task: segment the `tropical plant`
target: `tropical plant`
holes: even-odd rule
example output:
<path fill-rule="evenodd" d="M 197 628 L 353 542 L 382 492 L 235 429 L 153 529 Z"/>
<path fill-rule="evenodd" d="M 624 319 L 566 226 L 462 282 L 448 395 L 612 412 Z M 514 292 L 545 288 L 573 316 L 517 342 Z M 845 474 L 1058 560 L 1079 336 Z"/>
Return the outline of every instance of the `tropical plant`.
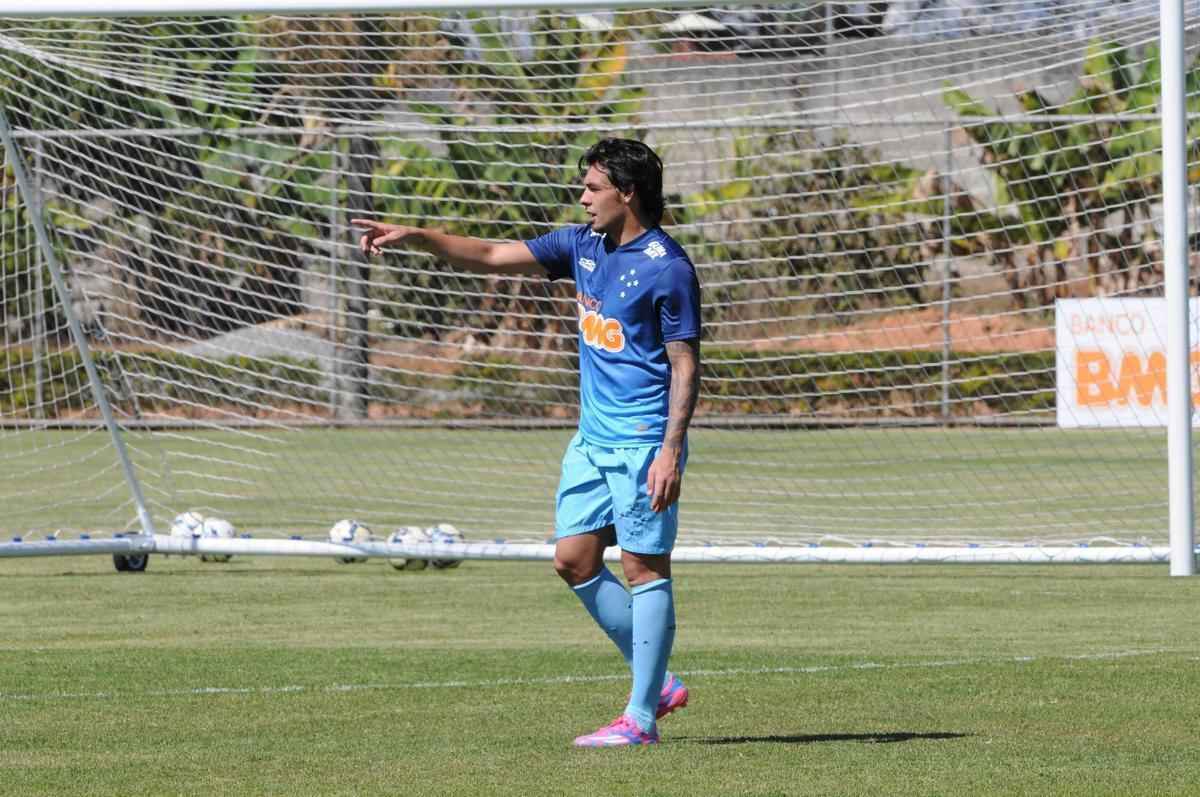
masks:
<path fill-rule="evenodd" d="M 811 320 L 846 323 L 864 309 L 920 303 L 930 261 L 926 246 L 927 234 L 913 214 L 924 209 L 924 203 L 909 196 L 921 173 L 902 163 L 885 160 L 878 151 L 845 138 L 823 143 L 807 132 L 759 136 L 744 135 L 735 141 L 734 174 L 719 186 L 684 197 L 676 220 L 725 219 L 717 241 L 683 233 L 684 240 L 704 253 L 707 261 L 729 264 L 720 279 L 723 297 L 714 304 L 724 312 L 756 307 L 764 324 L 772 315 L 802 312 Z"/>
<path fill-rule="evenodd" d="M 1017 304 L 1024 305 L 1032 291 L 1044 306 L 1069 292 L 1067 261 L 1081 258 L 1087 263 L 1089 293 L 1123 293 L 1150 288 L 1161 280 L 1156 231 L 1152 222 L 1152 206 L 1161 191 L 1161 137 L 1159 123 L 1145 119 L 1118 119 L 1117 114 L 1154 114 L 1160 89 L 1159 58 L 1155 47 L 1146 47 L 1137 70 L 1128 49 L 1119 44 L 1095 41 L 1089 45 L 1078 89 L 1066 103 L 1055 105 L 1035 89 L 1016 95 L 1024 113 L 1045 118 L 1044 122 L 971 121 L 971 117 L 1000 117 L 1000 112 L 981 103 L 963 89 L 947 87 L 943 100 L 962 117 L 965 131 L 979 147 L 981 161 L 995 176 L 999 224 L 982 237 L 987 251 L 1008 278 L 1011 295 Z M 1187 72 L 1189 113 L 1200 111 L 1198 60 Z M 1190 123 L 1187 138 L 1193 142 L 1200 133 L 1200 122 Z M 1102 117 L 1081 122 L 1077 117 L 1090 115 Z"/>
<path fill-rule="evenodd" d="M 7 344 L 25 339 L 34 334 L 35 316 L 39 312 L 48 314 L 42 318 L 42 330 L 64 332 L 65 328 L 54 310 L 51 282 L 44 272 L 40 276 L 38 271 L 44 269 L 23 199 L 10 169 L 6 168 L 0 172 L 0 229 L 5 230 L 6 245 L 0 248 L 0 324 Z"/>
<path fill-rule="evenodd" d="M 643 96 L 643 90 L 625 85 L 631 43 L 623 37 L 623 23 L 603 32 L 584 29 L 574 15 L 540 13 L 529 24 L 526 60 L 492 19 L 475 14 L 463 20 L 470 42 L 451 35 L 450 43 L 457 55 L 443 66 L 459 100 L 453 103 L 408 102 L 409 109 L 421 114 L 438 136 L 441 153 L 418 141 L 389 141 L 381 152 L 385 167 L 375 175 L 376 191 L 385 198 L 378 211 L 386 217 L 442 226 L 458 234 L 488 238 L 528 239 L 578 218 L 577 161 L 602 134 L 587 129 L 617 124 L 628 135 L 639 135 L 631 126 Z M 384 315 L 411 334 L 440 335 L 446 313 L 459 314 L 456 326 L 470 326 L 485 343 L 497 333 L 528 335 L 528 348 L 556 348 L 560 337 L 546 334 L 548 297 L 562 293 L 557 287 L 519 281 L 468 306 L 458 291 L 446 289 L 446 282 L 455 278 L 441 267 L 420 259 L 395 278 L 395 285 L 378 294 Z M 463 128 L 480 123 L 498 128 L 488 133 L 465 133 Z"/>
<path fill-rule="evenodd" d="M 374 78 L 387 72 L 397 82 L 433 68 L 417 62 L 401 76 L 392 57 L 396 48 L 430 41 L 429 21 L 332 18 L 175 19 L 133 24 L 126 20 L 41 21 L 31 27 L 62 52 L 42 59 L 16 49 L 9 56 L 26 62 L 23 77 L 0 84 L 0 97 L 15 127 L 28 130 L 84 129 L 88 136 L 43 136 L 40 176 L 66 263 L 83 261 L 102 248 L 114 255 L 112 278 L 132 300 L 128 317 L 146 330 L 200 336 L 297 312 L 305 260 L 328 251 L 329 215 L 342 176 L 333 168 L 334 124 L 376 113 L 385 95 Z M 71 54 L 76 49 L 87 54 L 87 62 L 113 65 L 101 76 L 72 65 Z M 282 132 L 270 140 L 239 135 L 238 129 L 258 124 L 281 128 Z M 30 24 L 6 24 L 14 37 L 31 36 Z M 363 56 L 349 57 L 346 51 L 360 45 Z"/>

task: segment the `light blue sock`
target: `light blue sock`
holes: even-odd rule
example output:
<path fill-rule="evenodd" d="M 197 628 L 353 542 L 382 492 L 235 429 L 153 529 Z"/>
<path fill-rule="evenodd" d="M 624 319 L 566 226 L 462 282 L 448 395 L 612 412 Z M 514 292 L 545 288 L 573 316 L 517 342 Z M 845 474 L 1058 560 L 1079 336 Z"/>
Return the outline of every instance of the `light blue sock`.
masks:
<path fill-rule="evenodd" d="M 588 581 L 574 586 L 573 590 L 592 617 L 618 648 L 627 663 L 632 667 L 632 644 L 633 612 L 630 594 L 606 567 L 602 566 L 598 574 Z"/>
<path fill-rule="evenodd" d="M 632 588 L 632 649 L 633 689 L 625 713 L 635 719 L 641 728 L 647 731 L 654 727 L 656 710 L 661 688 L 667 672 L 667 665 L 675 634 L 675 617 L 671 579 L 660 579 Z"/>

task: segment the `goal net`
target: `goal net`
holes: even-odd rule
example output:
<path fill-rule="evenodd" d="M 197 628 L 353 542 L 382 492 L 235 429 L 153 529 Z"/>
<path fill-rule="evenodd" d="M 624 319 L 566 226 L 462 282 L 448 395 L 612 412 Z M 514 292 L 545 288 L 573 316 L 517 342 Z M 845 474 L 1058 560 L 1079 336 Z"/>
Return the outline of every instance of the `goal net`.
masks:
<path fill-rule="evenodd" d="M 578 312 L 572 284 L 463 274 L 417 250 L 365 261 L 348 220 L 361 215 L 490 239 L 525 240 L 582 219 L 577 158 L 603 136 L 639 137 L 664 157 L 668 200 L 664 225 L 696 262 L 704 302 L 703 380 L 681 505 L 681 547 L 802 558 L 815 550 L 996 551 L 1108 549 L 1116 559 L 1162 550 L 1167 532 L 1161 177 L 1157 16 L 1144 3 L 1005 3 L 822 3 L 748 7 L 157 18 L 0 18 L 0 102 L 10 127 L 0 193 L 3 355 L 0 359 L 0 554 L 29 542 L 166 530 L 181 511 L 225 518 L 254 539 L 319 540 L 337 519 L 355 518 L 382 538 L 397 527 L 453 523 L 471 542 L 543 542 L 551 533 L 559 460 L 578 420 Z M 1196 84 L 1195 38 L 1189 28 L 1188 86 Z M 74 317 L 91 355 L 70 335 Z"/>

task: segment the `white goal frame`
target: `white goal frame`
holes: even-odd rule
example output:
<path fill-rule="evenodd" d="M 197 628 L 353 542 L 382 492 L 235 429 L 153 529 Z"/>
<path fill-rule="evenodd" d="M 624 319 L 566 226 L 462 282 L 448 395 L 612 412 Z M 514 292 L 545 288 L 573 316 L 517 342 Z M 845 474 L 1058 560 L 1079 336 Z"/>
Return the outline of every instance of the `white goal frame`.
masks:
<path fill-rule="evenodd" d="M 1184 91 L 1183 0 L 1159 0 L 1162 83 L 1164 249 L 1166 295 L 1168 310 L 1168 383 L 1169 399 L 1168 454 L 1170 517 L 1169 546 L 990 548 L 813 547 L 808 549 L 778 547 L 676 548 L 675 561 L 921 563 L 1169 562 L 1172 577 L 1196 574 L 1193 492 L 1192 423 L 1189 352 L 1186 112 Z M 141 533 L 102 540 L 0 542 L 0 557 L 90 554 L 229 554 L 392 557 L 401 556 L 436 558 L 550 560 L 553 546 L 531 544 L 397 545 L 374 543 L 354 545 L 295 540 L 237 539 L 184 539 L 157 534 L 121 436 L 100 386 L 84 335 L 41 218 L 33 212 L 35 232 L 94 393 L 138 511 Z M 546 0 L 257 0 L 187 0 L 166 5 L 150 0 L 113 0 L 100 8 L 80 0 L 45 0 L 37 4 L 0 0 L 0 17 L 180 16 L 184 15 L 486 10 L 546 8 Z M 0 133 L 28 205 L 35 208 L 9 124 L 0 107 Z M 630 8 L 648 5 L 637 0 L 560 0 L 552 5 L 559 9 Z M 699 6 L 697 0 L 656 0 L 655 7 Z"/>

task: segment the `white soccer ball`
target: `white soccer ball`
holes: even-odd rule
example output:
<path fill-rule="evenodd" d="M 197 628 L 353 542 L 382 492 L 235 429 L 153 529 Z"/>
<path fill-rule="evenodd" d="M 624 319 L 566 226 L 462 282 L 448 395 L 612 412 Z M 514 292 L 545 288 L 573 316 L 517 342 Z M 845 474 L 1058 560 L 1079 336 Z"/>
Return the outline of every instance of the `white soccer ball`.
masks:
<path fill-rule="evenodd" d="M 447 545 L 460 545 L 466 542 L 462 533 L 450 524 L 442 523 L 429 529 L 428 533 L 432 542 Z M 446 569 L 458 567 L 461 563 L 462 559 L 436 559 L 429 562 L 432 566 L 439 569 Z"/>
<path fill-rule="evenodd" d="M 372 538 L 372 532 L 366 525 L 353 520 L 346 519 L 338 522 L 329 530 L 329 542 L 348 544 L 357 544 L 370 542 Z M 337 557 L 338 562 L 347 564 L 367 561 L 366 557 Z"/>
<path fill-rule="evenodd" d="M 203 521 L 200 536 L 206 538 L 232 539 L 236 537 L 236 530 L 233 524 L 223 519 L 210 517 Z M 204 562 L 228 562 L 232 558 L 232 554 L 201 554 L 200 559 Z"/>
<path fill-rule="evenodd" d="M 173 520 L 169 532 L 171 537 L 185 537 L 194 538 L 202 536 L 202 528 L 205 520 L 199 512 L 187 511 L 176 516 Z"/>
<path fill-rule="evenodd" d="M 427 530 L 417 526 L 406 526 L 399 528 L 390 535 L 386 541 L 390 544 L 415 544 L 428 543 L 430 539 Z M 393 557 L 388 559 L 393 568 L 400 570 L 423 570 L 429 564 L 428 560 L 399 557 Z"/>

